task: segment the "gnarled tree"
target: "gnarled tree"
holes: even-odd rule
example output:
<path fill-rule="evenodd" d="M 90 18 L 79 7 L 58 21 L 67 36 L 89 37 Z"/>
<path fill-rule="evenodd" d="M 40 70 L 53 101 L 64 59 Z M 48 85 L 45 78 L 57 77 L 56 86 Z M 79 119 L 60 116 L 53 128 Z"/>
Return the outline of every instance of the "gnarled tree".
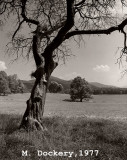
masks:
<path fill-rule="evenodd" d="M 48 82 L 51 74 L 58 64 L 56 61 L 69 55 L 69 53 L 66 47 L 68 40 L 72 39 L 82 41 L 85 34 L 104 34 L 108 35 L 115 31 L 121 32 L 124 36 L 124 45 L 121 51 L 120 58 L 127 54 L 125 25 L 127 25 L 127 19 L 126 15 L 121 17 L 115 15 L 115 8 L 119 8 L 119 4 L 124 7 L 126 7 L 126 1 L 124 0 L 60 0 L 0 0 L 0 16 L 1 14 L 0 22 L 14 21 L 17 27 L 14 32 L 12 36 L 12 41 L 8 44 L 9 50 L 13 49 L 12 54 L 16 54 L 16 59 L 21 56 L 27 56 L 29 57 L 32 53 L 37 67 L 36 74 L 35 78 L 36 78 L 30 97 L 27 101 L 27 107 L 22 120 L 21 127 L 28 129 L 31 128 L 40 129 L 44 129 L 42 122 L 43 115 L 46 95 L 47 87 Z M 43 77 L 45 73 L 46 82 L 44 82 Z M 78 37 L 77 39 L 74 37 Z"/>

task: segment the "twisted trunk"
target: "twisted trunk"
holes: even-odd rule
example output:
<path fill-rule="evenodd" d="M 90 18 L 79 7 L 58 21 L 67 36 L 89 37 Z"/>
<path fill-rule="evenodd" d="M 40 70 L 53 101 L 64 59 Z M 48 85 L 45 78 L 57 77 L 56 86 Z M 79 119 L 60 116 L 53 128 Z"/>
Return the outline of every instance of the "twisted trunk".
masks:
<path fill-rule="evenodd" d="M 27 130 L 35 129 L 44 130 L 44 125 L 43 127 L 42 121 L 44 110 L 45 101 L 46 95 L 47 85 L 43 83 L 42 79 L 39 84 L 37 80 L 36 80 L 32 90 L 30 98 L 28 99 L 26 103 L 27 103 L 27 107 L 22 120 L 21 125 L 20 127 L 25 128 Z"/>
<path fill-rule="evenodd" d="M 25 112 L 20 126 L 21 128 L 25 128 L 27 130 L 35 129 L 38 130 L 45 130 L 45 128 L 42 123 L 43 116 L 44 110 L 44 108 L 46 97 L 47 88 L 49 79 L 54 67 L 53 67 L 50 62 L 50 67 L 46 67 L 48 68 L 46 74 L 46 78 L 47 82 L 44 82 L 43 75 L 42 76 L 38 70 L 35 71 L 38 72 L 39 76 L 36 77 L 36 79 L 33 87 L 31 93 L 30 97 L 27 101 L 26 103 L 27 105 L 26 111 Z M 40 78 L 40 74 L 41 76 Z"/>
<path fill-rule="evenodd" d="M 41 28 L 39 25 L 37 28 L 36 34 L 33 37 L 33 52 L 34 58 L 37 68 L 35 72 L 33 74 L 36 79 L 33 87 L 31 93 L 30 97 L 27 101 L 26 103 L 27 105 L 26 111 L 25 112 L 21 123 L 20 128 L 24 128 L 27 130 L 35 129 L 39 130 L 43 130 L 45 129 L 42 123 L 45 102 L 47 89 L 49 79 L 52 72 L 56 66 L 56 63 L 53 61 L 52 54 L 47 53 L 46 59 L 44 56 L 43 58 L 43 53 L 40 53 L 41 41 L 42 37 L 40 36 L 39 32 Z M 45 81 L 44 79 L 45 77 Z"/>

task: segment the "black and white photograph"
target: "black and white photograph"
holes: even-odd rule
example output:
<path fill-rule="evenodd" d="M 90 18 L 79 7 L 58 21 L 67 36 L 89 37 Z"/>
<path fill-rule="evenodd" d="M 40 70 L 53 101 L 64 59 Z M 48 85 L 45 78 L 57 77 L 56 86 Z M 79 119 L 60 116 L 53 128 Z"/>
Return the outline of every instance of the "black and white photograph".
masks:
<path fill-rule="evenodd" d="M 127 160 L 127 0 L 0 0 L 0 160 Z"/>

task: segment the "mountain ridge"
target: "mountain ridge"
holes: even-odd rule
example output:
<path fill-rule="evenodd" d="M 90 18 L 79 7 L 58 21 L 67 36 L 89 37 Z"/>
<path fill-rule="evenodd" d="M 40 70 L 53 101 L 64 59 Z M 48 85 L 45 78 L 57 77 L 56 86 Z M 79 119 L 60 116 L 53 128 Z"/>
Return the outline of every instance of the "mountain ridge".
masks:
<path fill-rule="evenodd" d="M 62 84 L 62 85 L 64 89 L 65 90 L 69 90 L 70 86 L 72 80 L 66 80 L 53 76 L 51 76 L 49 82 L 50 83 L 52 81 L 54 81 L 60 84 Z M 98 82 L 88 82 L 91 88 L 97 89 L 98 88 L 120 88 L 115 86 L 103 84 Z M 33 84 L 35 80 L 34 79 L 32 80 L 22 80 L 22 82 L 23 82 L 26 87 L 27 85 L 28 90 L 30 91 L 32 88 Z"/>
<path fill-rule="evenodd" d="M 110 85 L 109 85 L 97 82 L 88 82 L 88 83 L 98 87 L 101 88 L 121 88 L 116 86 Z"/>

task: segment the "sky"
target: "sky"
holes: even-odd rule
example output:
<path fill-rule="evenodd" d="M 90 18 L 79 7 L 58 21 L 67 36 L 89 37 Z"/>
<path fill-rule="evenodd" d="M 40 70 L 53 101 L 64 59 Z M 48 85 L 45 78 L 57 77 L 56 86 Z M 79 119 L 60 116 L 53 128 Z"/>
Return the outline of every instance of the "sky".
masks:
<path fill-rule="evenodd" d="M 118 32 L 115 32 L 110 35 L 104 35 L 84 36 L 85 42 L 85 44 L 82 43 L 80 47 L 77 45 L 72 41 L 69 42 L 70 47 L 71 49 L 71 53 L 75 55 L 71 57 L 67 60 L 65 64 L 61 63 L 59 65 L 54 71 L 51 75 L 62 79 L 69 80 L 75 78 L 76 76 L 80 76 L 85 79 L 89 82 L 97 82 L 109 85 L 117 86 L 122 87 L 127 87 L 127 75 L 125 75 L 122 79 L 122 73 L 121 73 L 125 68 L 126 70 L 126 63 L 120 66 L 116 63 L 120 53 L 120 49 L 119 51 L 118 48 L 123 46 L 123 35 Z M 35 65 L 33 59 L 31 59 L 28 61 L 21 58 L 13 63 L 11 63 L 12 57 L 7 55 L 6 52 L 6 45 L 8 41 L 8 33 L 6 27 L 0 30 L 0 70 L 4 70 L 8 75 L 17 74 L 19 79 L 26 80 L 30 80 L 31 78 L 30 76 L 31 72 L 35 70 Z"/>

